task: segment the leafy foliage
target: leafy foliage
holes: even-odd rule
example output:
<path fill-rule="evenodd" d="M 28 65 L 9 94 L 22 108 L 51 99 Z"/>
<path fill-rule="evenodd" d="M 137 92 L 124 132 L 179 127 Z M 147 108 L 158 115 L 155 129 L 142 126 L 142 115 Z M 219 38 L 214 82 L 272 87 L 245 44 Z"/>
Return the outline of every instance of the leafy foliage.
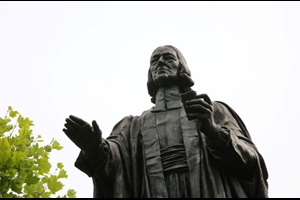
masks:
<path fill-rule="evenodd" d="M 57 195 L 58 191 L 62 190 L 64 186 L 60 180 L 68 177 L 63 164 L 63 163 L 58 162 L 54 173 L 51 173 L 52 166 L 49 161 L 49 155 L 52 150 L 60 150 L 63 148 L 58 141 L 53 139 L 47 146 L 40 145 L 43 141 L 40 135 L 36 137 L 33 135 L 31 127 L 34 126 L 33 122 L 28 117 L 24 117 L 18 112 L 13 110 L 11 106 L 9 106 L 6 116 L 3 118 L 0 117 L 0 197 L 7 198 L 48 198 L 54 195 L 58 198 L 76 198 L 76 192 L 70 188 L 64 196 Z M 18 129 L 16 133 L 15 129 Z"/>

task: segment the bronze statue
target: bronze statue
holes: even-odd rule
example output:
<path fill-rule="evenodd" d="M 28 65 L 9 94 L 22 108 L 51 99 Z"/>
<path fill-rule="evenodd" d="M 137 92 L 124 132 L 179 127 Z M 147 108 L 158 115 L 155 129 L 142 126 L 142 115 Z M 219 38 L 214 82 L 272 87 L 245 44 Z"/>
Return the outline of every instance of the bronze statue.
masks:
<path fill-rule="evenodd" d="M 155 105 L 138 116 L 126 116 L 115 125 L 109 137 L 102 139 L 102 133 L 95 120 L 90 124 L 75 116 L 71 115 L 66 120 L 63 131 L 81 150 L 75 163 L 76 167 L 93 179 L 94 191 L 94 197 L 112 197 L 117 198 L 126 197 L 149 198 L 147 197 L 188 198 L 214 197 L 229 198 L 233 197 L 240 198 L 245 197 L 268 198 L 268 172 L 263 158 L 252 141 L 244 123 L 234 110 L 225 103 L 218 101 L 211 101 L 208 95 L 204 94 L 197 95 L 191 88 L 194 84 L 187 64 L 181 52 L 175 46 L 165 45 L 155 49 L 151 56 L 147 86 L 151 100 Z"/>

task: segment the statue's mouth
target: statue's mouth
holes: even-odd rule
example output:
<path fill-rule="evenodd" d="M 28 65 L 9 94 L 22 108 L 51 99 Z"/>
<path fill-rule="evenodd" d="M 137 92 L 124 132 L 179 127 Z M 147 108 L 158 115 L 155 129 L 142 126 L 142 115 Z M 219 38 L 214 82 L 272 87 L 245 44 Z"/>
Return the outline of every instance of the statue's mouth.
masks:
<path fill-rule="evenodd" d="M 169 72 L 170 71 L 169 67 L 168 67 L 165 65 L 160 65 L 162 66 L 158 66 L 156 70 L 157 73 Z"/>

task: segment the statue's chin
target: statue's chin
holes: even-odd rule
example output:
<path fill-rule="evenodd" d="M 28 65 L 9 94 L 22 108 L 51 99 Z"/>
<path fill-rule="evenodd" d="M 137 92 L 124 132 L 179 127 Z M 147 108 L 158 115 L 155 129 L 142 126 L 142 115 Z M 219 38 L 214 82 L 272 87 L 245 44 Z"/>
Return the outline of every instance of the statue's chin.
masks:
<path fill-rule="evenodd" d="M 154 83 L 160 87 L 171 85 L 177 84 L 176 83 L 177 77 L 175 76 L 169 76 L 165 74 L 161 74 L 157 76 L 155 80 L 154 78 Z"/>

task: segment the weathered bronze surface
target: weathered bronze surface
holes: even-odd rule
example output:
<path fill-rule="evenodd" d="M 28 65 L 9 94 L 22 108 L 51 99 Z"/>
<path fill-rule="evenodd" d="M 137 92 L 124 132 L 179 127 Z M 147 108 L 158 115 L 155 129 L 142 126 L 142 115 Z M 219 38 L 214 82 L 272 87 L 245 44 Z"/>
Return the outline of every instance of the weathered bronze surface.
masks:
<path fill-rule="evenodd" d="M 155 49 L 151 55 L 147 86 L 154 106 L 148 110 L 144 111 L 140 116 L 126 116 L 115 125 L 110 136 L 105 139 L 95 120 L 90 124 L 75 116 L 71 115 L 67 118 L 63 131 L 81 150 L 75 163 L 76 167 L 93 179 L 94 189 L 94 197 L 112 197 L 116 198 L 131 197 L 201 198 L 209 197 L 234 198 L 250 197 L 259 198 L 268 198 L 268 172 L 263 159 L 252 140 L 243 121 L 233 109 L 223 102 L 217 101 L 211 101 L 207 94 L 198 94 L 190 88 L 194 85 L 188 65 L 181 52 L 175 46 L 165 45 Z"/>

